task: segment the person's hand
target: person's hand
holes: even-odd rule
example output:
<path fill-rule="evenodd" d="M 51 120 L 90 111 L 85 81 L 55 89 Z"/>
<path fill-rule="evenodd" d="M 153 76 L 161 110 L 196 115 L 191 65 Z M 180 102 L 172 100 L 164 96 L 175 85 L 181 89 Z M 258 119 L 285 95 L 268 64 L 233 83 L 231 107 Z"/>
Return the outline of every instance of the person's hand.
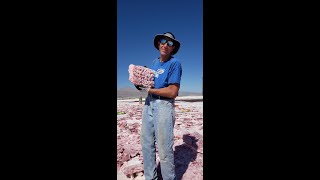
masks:
<path fill-rule="evenodd" d="M 134 83 L 134 85 L 136 88 L 137 89 L 140 91 L 143 86 L 139 85 L 135 85 Z"/>
<path fill-rule="evenodd" d="M 149 87 L 145 87 L 141 85 L 134 85 L 138 90 L 144 92 L 148 92 L 150 88 Z"/>
<path fill-rule="evenodd" d="M 141 87 L 141 91 L 143 92 L 147 92 L 148 93 L 150 89 L 149 87 Z"/>

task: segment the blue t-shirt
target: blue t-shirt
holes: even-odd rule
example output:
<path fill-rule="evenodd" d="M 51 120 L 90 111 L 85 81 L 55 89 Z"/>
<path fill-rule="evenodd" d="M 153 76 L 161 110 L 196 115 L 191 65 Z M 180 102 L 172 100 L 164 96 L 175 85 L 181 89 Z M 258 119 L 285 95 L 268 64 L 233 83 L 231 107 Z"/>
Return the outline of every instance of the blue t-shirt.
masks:
<path fill-rule="evenodd" d="M 154 85 L 155 83 L 154 88 L 157 89 L 167 87 L 171 84 L 176 84 L 176 83 L 180 85 L 181 78 L 182 74 L 182 67 L 180 62 L 176 58 L 172 57 L 170 57 L 172 58 L 165 62 L 160 62 L 160 59 L 156 59 L 156 61 L 153 65 L 151 69 L 155 70 Z"/>

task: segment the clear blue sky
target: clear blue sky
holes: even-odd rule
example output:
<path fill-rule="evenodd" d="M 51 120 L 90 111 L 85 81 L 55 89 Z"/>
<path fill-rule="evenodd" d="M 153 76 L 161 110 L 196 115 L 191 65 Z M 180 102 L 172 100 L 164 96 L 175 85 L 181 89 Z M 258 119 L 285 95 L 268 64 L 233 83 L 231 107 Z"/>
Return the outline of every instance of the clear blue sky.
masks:
<path fill-rule="evenodd" d="M 146 0 L 117 0 L 117 88 L 128 87 L 135 87 L 129 80 L 128 66 L 132 64 L 150 67 L 152 66 L 152 61 L 159 56 L 159 52 L 153 45 L 154 36 L 157 34 L 162 34 L 169 31 L 173 33 L 176 39 L 180 41 L 181 45 L 180 49 L 174 56 L 181 62 L 183 70 L 181 81 L 180 91 L 198 92 L 202 93 L 203 63 L 203 0 L 164 0 L 160 1 Z"/>

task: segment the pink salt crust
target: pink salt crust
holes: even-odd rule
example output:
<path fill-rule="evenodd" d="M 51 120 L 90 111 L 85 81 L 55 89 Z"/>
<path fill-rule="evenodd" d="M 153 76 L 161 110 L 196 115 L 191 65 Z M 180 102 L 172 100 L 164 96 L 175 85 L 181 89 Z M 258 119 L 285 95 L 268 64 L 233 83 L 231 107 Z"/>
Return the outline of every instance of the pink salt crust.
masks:
<path fill-rule="evenodd" d="M 175 106 L 176 118 L 174 129 L 174 147 L 176 174 L 178 179 L 183 180 L 202 180 L 203 178 L 203 121 L 203 117 L 202 102 L 196 103 L 179 102 L 177 101 Z M 117 112 L 124 112 L 126 114 L 118 115 L 117 120 L 117 170 L 127 178 L 121 178 L 117 180 L 126 180 L 130 179 L 137 180 L 139 179 L 139 174 L 143 173 L 143 159 L 140 141 L 141 120 L 143 105 L 137 104 L 140 102 L 118 102 L 117 107 Z M 157 163 L 159 163 L 158 150 L 156 156 Z"/>
<path fill-rule="evenodd" d="M 130 64 L 128 69 L 129 75 L 129 81 L 136 85 L 140 85 L 144 87 L 154 87 L 154 78 L 155 74 L 154 70 L 148 68 L 143 66 L 136 65 Z"/>

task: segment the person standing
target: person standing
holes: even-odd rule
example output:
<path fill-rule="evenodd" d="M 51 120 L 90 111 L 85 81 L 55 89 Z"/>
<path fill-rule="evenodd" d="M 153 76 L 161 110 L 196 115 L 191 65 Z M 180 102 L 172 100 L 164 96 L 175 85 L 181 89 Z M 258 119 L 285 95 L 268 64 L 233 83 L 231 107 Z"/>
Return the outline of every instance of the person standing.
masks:
<path fill-rule="evenodd" d="M 140 96 L 139 99 L 139 104 L 142 104 L 142 96 Z"/>
<path fill-rule="evenodd" d="M 157 145 L 160 160 L 161 174 L 164 180 L 175 180 L 176 178 L 174 159 L 174 153 L 173 149 L 174 139 L 175 109 L 175 104 L 174 106 L 175 98 L 178 96 L 182 74 L 182 66 L 179 60 L 172 55 L 177 53 L 180 47 L 180 43 L 171 32 L 165 32 L 167 33 L 154 35 L 154 45 L 161 55 L 155 61 L 151 68 L 155 71 L 154 82 L 154 88 L 140 88 L 148 93 L 143 109 L 140 139 L 142 150 L 144 169 L 144 175 L 146 180 L 151 180 L 158 179 L 156 159 L 156 147 Z"/>

